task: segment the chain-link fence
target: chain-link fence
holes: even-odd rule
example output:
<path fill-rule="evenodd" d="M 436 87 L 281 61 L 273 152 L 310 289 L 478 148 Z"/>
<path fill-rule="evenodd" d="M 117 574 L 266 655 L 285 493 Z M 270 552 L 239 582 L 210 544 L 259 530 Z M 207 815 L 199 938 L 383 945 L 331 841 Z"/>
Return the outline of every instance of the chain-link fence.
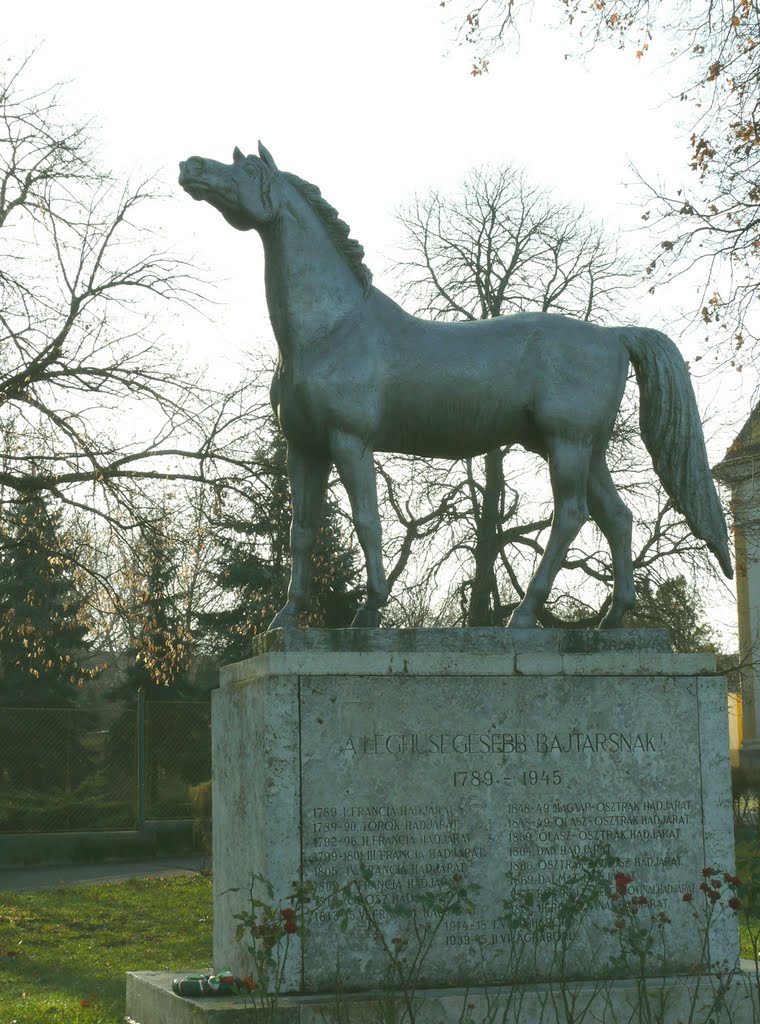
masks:
<path fill-rule="evenodd" d="M 187 787 L 209 779 L 211 771 L 210 703 L 139 700 L 135 708 L 0 708 L 0 833 L 134 829 L 147 819 L 175 819 L 191 817 Z"/>
<path fill-rule="evenodd" d="M 153 820 L 191 817 L 192 813 L 187 790 L 190 786 L 211 778 L 211 732 L 209 703 L 155 701 L 145 703 L 145 726 L 144 817 Z"/>

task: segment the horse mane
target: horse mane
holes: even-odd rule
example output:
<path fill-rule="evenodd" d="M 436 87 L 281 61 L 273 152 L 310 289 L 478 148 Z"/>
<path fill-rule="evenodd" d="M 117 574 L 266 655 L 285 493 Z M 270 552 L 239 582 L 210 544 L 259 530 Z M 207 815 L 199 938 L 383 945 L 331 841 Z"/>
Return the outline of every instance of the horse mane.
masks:
<path fill-rule="evenodd" d="M 327 229 L 329 236 L 346 259 L 350 268 L 361 283 L 366 295 L 369 291 L 372 281 L 372 273 L 364 263 L 364 247 L 356 240 L 349 237 L 350 228 L 339 216 L 337 210 L 325 200 L 317 186 L 289 172 L 279 172 L 303 197 L 309 204 Z"/>

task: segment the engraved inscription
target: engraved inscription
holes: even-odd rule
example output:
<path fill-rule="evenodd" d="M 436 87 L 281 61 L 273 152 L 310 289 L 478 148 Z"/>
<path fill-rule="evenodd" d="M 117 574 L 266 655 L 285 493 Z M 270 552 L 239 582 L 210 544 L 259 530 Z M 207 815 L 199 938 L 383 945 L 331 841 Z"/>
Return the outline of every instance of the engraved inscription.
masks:
<path fill-rule="evenodd" d="M 305 839 L 305 863 L 313 868 L 311 873 L 319 893 L 329 891 L 335 881 L 347 879 L 361 862 L 372 869 L 374 891 L 400 893 L 432 887 L 456 873 L 464 873 L 472 863 L 485 856 L 486 847 L 474 841 L 470 832 L 463 830 L 458 808 L 453 805 L 419 804 L 380 805 L 349 805 L 311 808 L 307 813 L 304 828 L 311 840 Z"/>
<path fill-rule="evenodd" d="M 428 981 L 451 984 L 457 977 L 504 980 L 501 967 L 510 936 L 502 916 L 514 877 L 536 892 L 561 884 L 577 873 L 577 859 L 597 856 L 610 847 L 619 868 L 635 876 L 630 889 L 673 918 L 675 934 L 689 909 L 680 896 L 697 885 L 703 865 L 702 803 L 698 758 L 683 753 L 699 749 L 693 690 L 680 689 L 681 711 L 674 717 L 668 685 L 642 680 L 618 693 L 612 706 L 606 699 L 604 679 L 583 680 L 585 699 L 579 702 L 576 689 L 581 684 L 555 681 L 539 697 L 517 680 L 447 680 L 448 691 L 431 700 L 430 680 L 412 677 L 402 680 L 332 680 L 312 683 L 303 705 L 304 729 L 301 838 L 304 877 L 312 879 L 323 897 L 367 866 L 372 872 L 372 901 L 382 919 L 383 904 L 431 890 L 457 875 L 478 887 L 472 914 L 446 919 L 431 949 Z M 349 944 L 340 956 L 366 956 L 358 936 L 330 933 L 331 914 L 324 913 L 325 941 Z M 324 715 L 324 693 L 339 692 L 334 714 Z M 681 941 L 684 963 L 696 954 Z"/>
<path fill-rule="evenodd" d="M 656 734 L 613 731 L 589 733 L 573 732 L 562 734 L 537 733 L 530 736 L 520 733 L 499 734 L 447 733 L 417 733 L 352 735 L 342 738 L 339 744 L 339 753 L 346 754 L 407 756 L 426 755 L 524 754 L 529 751 L 542 754 L 553 753 L 585 752 L 614 754 L 624 751 L 641 751 L 654 752 L 663 745 L 662 733 Z"/>

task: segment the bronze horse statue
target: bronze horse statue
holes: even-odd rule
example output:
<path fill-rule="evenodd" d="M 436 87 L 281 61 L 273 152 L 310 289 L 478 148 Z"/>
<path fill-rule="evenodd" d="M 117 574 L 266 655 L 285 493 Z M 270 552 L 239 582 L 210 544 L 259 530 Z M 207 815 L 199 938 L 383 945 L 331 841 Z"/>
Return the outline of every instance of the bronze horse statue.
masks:
<path fill-rule="evenodd" d="M 335 465 L 351 502 L 354 526 L 366 559 L 367 596 L 352 625 L 377 626 L 389 593 L 383 567 L 373 453 L 383 451 L 453 459 L 480 454 L 516 442 L 547 460 L 555 505 L 550 534 L 540 563 L 508 625 L 533 628 L 569 547 L 590 514 L 611 546 L 614 583 L 611 605 L 602 626 L 616 628 L 635 601 L 631 548 L 632 516 L 613 485 L 605 455 L 632 362 L 641 393 L 640 430 L 664 488 L 696 536 L 706 542 L 728 577 L 733 576 L 725 521 L 709 469 L 700 419 L 688 371 L 675 343 L 657 331 L 635 327 L 603 327 L 559 315 L 524 313 L 475 322 L 429 322 L 410 315 L 374 286 L 362 249 L 316 186 L 279 169 L 261 143 L 258 157 L 235 149 L 231 165 L 195 156 L 180 164 L 179 184 L 195 199 L 210 202 L 236 230 L 257 230 L 264 245 L 266 298 L 280 357 L 270 391 L 273 407 L 288 444 L 287 464 L 292 498 L 292 569 L 287 601 L 269 628 L 294 626 L 308 598 L 313 548 L 331 467 Z"/>

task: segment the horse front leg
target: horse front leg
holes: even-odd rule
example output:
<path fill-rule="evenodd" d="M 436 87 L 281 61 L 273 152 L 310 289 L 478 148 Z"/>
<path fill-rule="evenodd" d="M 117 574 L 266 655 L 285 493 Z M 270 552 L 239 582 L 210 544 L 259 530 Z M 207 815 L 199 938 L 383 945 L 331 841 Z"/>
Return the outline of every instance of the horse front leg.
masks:
<path fill-rule="evenodd" d="M 290 533 L 291 563 L 291 573 L 286 604 L 277 613 L 267 629 L 297 627 L 299 612 L 307 606 L 312 574 L 312 553 L 320 523 L 321 515 L 331 464 L 329 460 L 310 453 L 306 454 L 289 443 L 287 454 L 287 466 L 291 495 L 292 513 Z"/>
<path fill-rule="evenodd" d="M 352 623 L 353 627 L 376 627 L 380 625 L 380 610 L 388 601 L 388 588 L 382 561 L 382 535 L 378 509 L 375 471 L 372 450 L 356 437 L 337 431 L 331 438 L 331 454 L 350 501 L 354 526 L 365 557 L 367 577 L 367 597 L 365 603 L 357 612 Z"/>
<path fill-rule="evenodd" d="M 554 511 L 550 533 L 546 548 L 535 573 L 529 584 L 524 598 L 514 611 L 508 624 L 510 628 L 531 628 L 536 626 L 537 616 L 546 601 L 569 548 L 588 516 L 586 496 L 590 459 L 590 446 L 584 443 L 558 439 L 547 445 L 551 484 L 554 502 Z"/>

